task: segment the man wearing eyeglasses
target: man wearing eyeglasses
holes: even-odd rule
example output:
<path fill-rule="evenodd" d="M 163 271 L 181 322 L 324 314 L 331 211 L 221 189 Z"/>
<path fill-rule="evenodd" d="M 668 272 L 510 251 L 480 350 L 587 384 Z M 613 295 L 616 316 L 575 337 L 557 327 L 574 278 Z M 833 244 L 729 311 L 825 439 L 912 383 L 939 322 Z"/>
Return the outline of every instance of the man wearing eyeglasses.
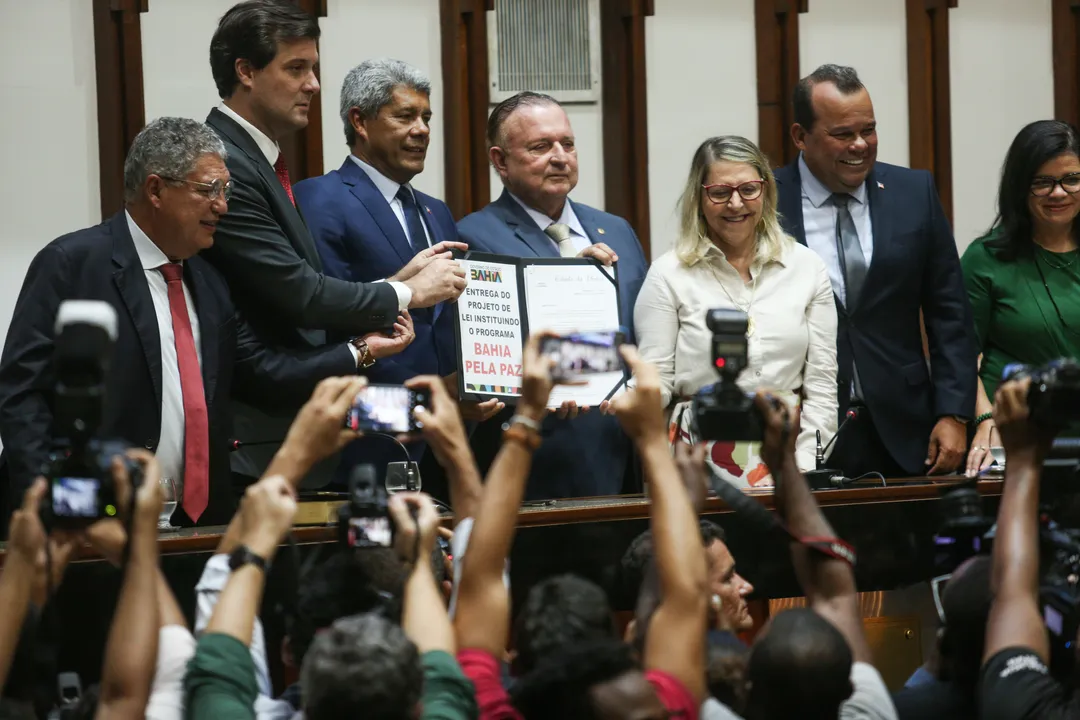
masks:
<path fill-rule="evenodd" d="M 570 200 L 579 177 L 574 134 L 567 114 L 553 97 L 524 91 L 496 105 L 488 120 L 489 158 L 506 189 L 496 201 L 458 222 L 458 236 L 474 250 L 517 257 L 591 257 L 609 266 L 617 262 L 622 325 L 633 329 L 633 308 L 648 266 L 635 233 L 626 220 Z M 613 419 L 594 411 L 574 417 L 577 409 L 566 407 L 559 416 L 551 415 L 543 423 L 544 443 L 535 456 L 527 494 L 532 499 L 615 494 L 621 492 L 631 446 Z M 501 443 L 502 424 L 510 418 L 510 411 L 506 411 L 479 425 L 471 440 L 482 468 L 492 460 Z"/>
<path fill-rule="evenodd" d="M 853 68 L 825 64 L 799 83 L 795 92 L 792 137 L 801 154 L 795 162 L 776 171 L 781 218 L 785 231 L 820 255 L 828 267 L 838 314 L 837 344 L 839 420 L 851 419 L 838 433 L 829 464 L 853 478 L 873 471 L 895 477 L 954 472 L 964 463 L 967 425 L 974 413 L 977 369 L 973 321 L 952 233 L 929 173 L 876 162 L 878 138 L 871 97 Z M 919 310 L 924 318 L 930 358 L 924 356 Z"/>
<path fill-rule="evenodd" d="M 106 377 L 105 400 L 99 437 L 122 440 L 155 452 L 164 477 L 173 478 L 178 504 L 171 523 L 182 526 L 222 524 L 231 517 L 234 504 L 229 464 L 230 394 L 262 406 L 302 404 L 322 377 L 355 373 L 357 363 L 344 343 L 296 353 L 276 352 L 257 340 L 247 323 L 237 315 L 224 279 L 199 253 L 211 247 L 232 190 L 222 142 L 206 125 L 189 119 L 163 118 L 153 121 L 136 136 L 124 165 L 125 209 L 95 227 L 68 234 L 47 245 L 35 256 L 24 280 L 0 360 L 0 432 L 7 474 L 6 501 L 21 497 L 54 449 L 52 421 L 54 325 L 60 303 L 73 299 L 107 301 L 117 312 L 117 332 Z"/>

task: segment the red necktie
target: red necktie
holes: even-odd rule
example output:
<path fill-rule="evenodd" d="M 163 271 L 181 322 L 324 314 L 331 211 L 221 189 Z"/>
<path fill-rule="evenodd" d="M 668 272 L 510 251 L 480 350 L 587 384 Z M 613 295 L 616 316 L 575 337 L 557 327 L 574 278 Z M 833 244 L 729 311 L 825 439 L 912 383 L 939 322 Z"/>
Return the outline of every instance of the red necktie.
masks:
<path fill-rule="evenodd" d="M 283 154 L 279 154 L 278 158 L 274 165 L 274 170 L 279 181 L 286 192 L 291 202 L 295 207 L 295 200 L 293 194 L 285 159 Z"/>
<path fill-rule="evenodd" d="M 209 437 L 208 414 L 204 388 L 182 281 L 183 267 L 178 263 L 169 263 L 158 268 L 166 280 L 181 384 L 185 419 L 184 462 L 184 473 L 182 507 L 192 521 L 197 521 L 208 505 L 209 473 Z"/>

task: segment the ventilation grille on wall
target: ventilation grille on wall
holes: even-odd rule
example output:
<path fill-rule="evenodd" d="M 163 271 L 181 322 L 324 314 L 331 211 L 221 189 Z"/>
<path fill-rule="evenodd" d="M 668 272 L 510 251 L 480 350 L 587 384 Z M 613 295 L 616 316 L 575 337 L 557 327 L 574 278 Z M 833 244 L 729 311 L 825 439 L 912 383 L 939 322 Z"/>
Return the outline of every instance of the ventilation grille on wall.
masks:
<path fill-rule="evenodd" d="M 563 102 L 595 102 L 599 100 L 600 80 L 599 0 L 496 0 L 494 13 L 489 14 L 494 31 L 489 33 L 489 61 L 492 103 L 497 103 L 521 91 L 528 90 L 549 94 Z"/>

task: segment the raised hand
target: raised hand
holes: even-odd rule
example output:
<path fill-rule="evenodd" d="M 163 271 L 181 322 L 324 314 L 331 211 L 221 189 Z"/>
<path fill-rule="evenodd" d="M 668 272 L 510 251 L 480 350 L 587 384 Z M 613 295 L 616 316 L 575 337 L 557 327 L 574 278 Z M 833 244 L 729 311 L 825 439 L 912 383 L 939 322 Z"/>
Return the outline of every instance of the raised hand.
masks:
<path fill-rule="evenodd" d="M 261 557 L 269 559 L 275 552 L 282 539 L 290 531 L 297 508 L 297 504 L 292 487 L 283 476 L 273 475 L 264 478 L 247 488 L 240 508 L 240 532 L 241 542 Z"/>
<path fill-rule="evenodd" d="M 447 241 L 438 243 L 417 253 L 402 269 L 388 279 L 392 281 L 405 282 L 414 277 L 434 260 L 442 258 L 452 258 L 452 250 L 466 251 L 468 247 L 466 243 L 454 241 Z"/>
<path fill-rule="evenodd" d="M 408 563 L 426 562 L 433 552 L 439 533 L 440 517 L 429 495 L 422 493 L 396 493 L 389 498 L 389 511 L 396 527 L 395 547 L 402 560 Z M 412 515 L 415 511 L 415 521 Z"/>
<path fill-rule="evenodd" d="M 635 345 L 622 345 L 620 351 L 635 380 L 635 386 L 618 395 L 610 402 L 609 410 L 613 412 L 625 431 L 636 441 L 658 434 L 666 436 L 667 432 L 661 396 L 659 373 L 654 366 L 641 358 Z"/>

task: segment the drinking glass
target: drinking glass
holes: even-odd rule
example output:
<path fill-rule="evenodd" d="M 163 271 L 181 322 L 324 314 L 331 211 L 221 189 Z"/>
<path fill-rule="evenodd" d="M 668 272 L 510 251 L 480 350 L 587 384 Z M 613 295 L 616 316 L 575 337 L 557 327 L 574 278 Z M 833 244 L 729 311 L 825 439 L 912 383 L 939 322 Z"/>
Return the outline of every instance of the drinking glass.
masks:
<path fill-rule="evenodd" d="M 171 518 L 176 508 L 178 501 L 176 483 L 172 477 L 160 477 L 159 484 L 162 490 L 163 502 L 162 510 L 159 515 L 158 526 L 159 531 L 170 531 L 179 529 L 171 524 Z"/>
<path fill-rule="evenodd" d="M 990 449 L 991 454 L 996 464 L 999 468 L 1004 469 L 1006 461 L 1005 452 L 1005 448 L 1002 446 L 992 446 Z"/>

